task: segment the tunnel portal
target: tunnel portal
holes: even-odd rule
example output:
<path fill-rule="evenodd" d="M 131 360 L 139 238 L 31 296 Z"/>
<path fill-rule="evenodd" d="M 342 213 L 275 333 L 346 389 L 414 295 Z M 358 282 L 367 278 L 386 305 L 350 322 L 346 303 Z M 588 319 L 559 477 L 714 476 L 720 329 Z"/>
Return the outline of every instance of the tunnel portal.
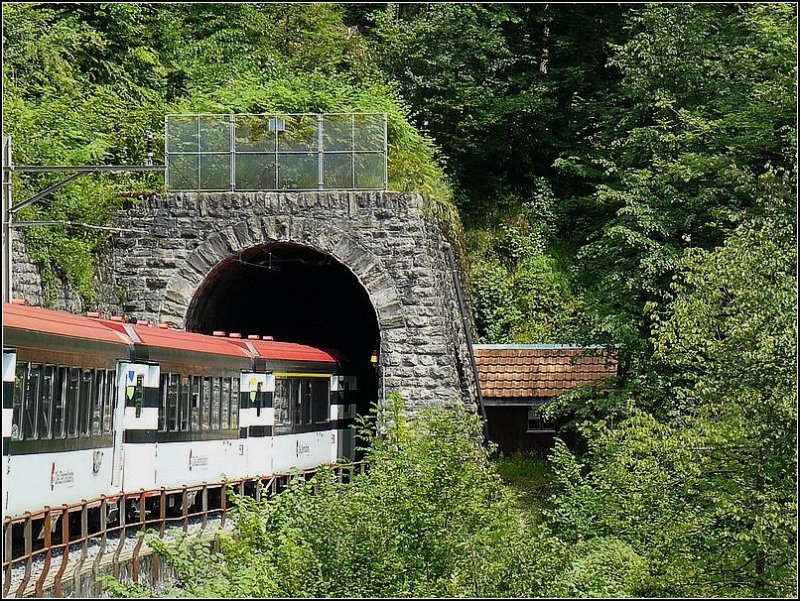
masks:
<path fill-rule="evenodd" d="M 99 262 L 97 309 L 104 312 L 123 311 L 134 319 L 148 320 L 192 331 L 211 333 L 217 330 L 303 342 L 337 351 L 351 362 L 351 371 L 364 383 L 371 381 L 367 404 L 399 392 L 411 413 L 425 407 L 476 403 L 476 379 L 468 342 L 469 320 L 458 291 L 461 274 L 452 247 L 458 240 L 457 220 L 444 205 L 413 193 L 362 191 L 296 192 L 191 192 L 144 198 L 115 216 L 115 222 L 126 234 L 111 238 Z M 378 365 L 372 365 L 369 358 L 378 349 Z"/>
<path fill-rule="evenodd" d="M 380 347 L 380 336 L 376 313 L 365 289 L 351 271 L 331 256 L 310 247 L 292 243 L 271 243 L 244 249 L 218 263 L 211 271 L 194 295 L 187 311 L 186 330 L 207 334 L 219 331 L 249 335 L 272 336 L 275 340 L 307 344 L 331 350 L 344 360 L 346 370 L 359 378 L 359 387 L 363 392 L 359 408 L 361 414 L 367 410 L 370 402 L 377 400 L 377 382 L 371 357 Z"/>

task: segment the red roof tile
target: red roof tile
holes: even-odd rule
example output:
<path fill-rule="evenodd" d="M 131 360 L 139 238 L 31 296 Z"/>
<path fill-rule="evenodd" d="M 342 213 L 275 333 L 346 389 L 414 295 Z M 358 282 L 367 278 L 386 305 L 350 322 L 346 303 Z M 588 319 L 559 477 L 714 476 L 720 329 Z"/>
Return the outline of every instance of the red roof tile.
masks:
<path fill-rule="evenodd" d="M 601 380 L 617 374 L 617 360 L 614 352 L 604 348 L 548 345 L 476 345 L 474 351 L 483 396 L 487 398 L 552 397 L 585 384 Z"/>

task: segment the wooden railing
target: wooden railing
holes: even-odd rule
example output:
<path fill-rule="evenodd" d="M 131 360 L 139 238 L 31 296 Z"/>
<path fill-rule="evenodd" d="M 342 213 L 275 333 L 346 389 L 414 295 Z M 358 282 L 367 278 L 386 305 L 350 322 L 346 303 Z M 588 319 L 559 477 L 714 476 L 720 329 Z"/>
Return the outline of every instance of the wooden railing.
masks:
<path fill-rule="evenodd" d="M 46 588 L 54 597 L 61 597 L 63 581 L 86 567 L 90 542 L 98 547 L 93 549 L 92 572 L 96 574 L 101 563 L 111 561 L 114 576 L 119 576 L 120 559 L 127 541 L 128 547 L 138 532 L 157 531 L 162 538 L 168 527 L 178 526 L 186 533 L 191 523 L 200 522 L 203 529 L 210 519 L 219 519 L 220 526 L 224 526 L 230 507 L 225 490 L 231 489 L 260 501 L 263 495 L 270 497 L 280 493 L 296 478 L 310 479 L 319 469 L 314 468 L 302 471 L 175 488 L 127 492 L 115 497 L 103 496 L 71 505 L 44 508 L 38 512 L 6 517 L 3 524 L 3 597 L 42 596 Z M 355 474 L 365 473 L 364 462 L 331 465 L 338 482 L 347 482 Z M 134 582 L 138 581 L 144 537 L 138 536 L 130 558 L 126 555 L 125 560 L 131 562 L 131 575 Z M 158 570 L 161 562 L 153 561 L 152 570 Z M 15 570 L 18 578 L 11 578 Z"/>

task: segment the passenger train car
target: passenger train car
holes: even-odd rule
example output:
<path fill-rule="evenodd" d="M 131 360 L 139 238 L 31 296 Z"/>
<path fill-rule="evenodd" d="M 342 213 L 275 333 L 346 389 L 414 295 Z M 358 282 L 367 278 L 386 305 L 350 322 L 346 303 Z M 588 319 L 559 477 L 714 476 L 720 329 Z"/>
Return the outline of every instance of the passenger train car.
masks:
<path fill-rule="evenodd" d="M 151 490 L 263 476 L 352 458 L 357 382 L 345 373 L 345 364 L 331 352 L 308 346 L 253 337 L 211 336 L 113 319 L 73 315 L 14 303 L 3 305 L 3 517 L 36 511 L 47 505 L 54 507 L 132 491 Z"/>

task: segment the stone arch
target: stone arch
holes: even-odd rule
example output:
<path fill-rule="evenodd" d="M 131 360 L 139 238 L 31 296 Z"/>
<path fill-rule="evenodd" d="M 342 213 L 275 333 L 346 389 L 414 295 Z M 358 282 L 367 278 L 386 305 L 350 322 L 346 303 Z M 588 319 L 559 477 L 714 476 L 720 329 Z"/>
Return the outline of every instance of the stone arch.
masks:
<path fill-rule="evenodd" d="M 388 192 L 220 193 L 193 192 L 146 199 L 116 216 L 119 226 L 144 232 L 115 238 L 104 261 L 108 266 L 101 311 L 122 311 L 134 319 L 156 320 L 209 333 L 214 330 L 276 336 L 338 350 L 380 384 L 370 402 L 393 390 L 403 394 L 411 411 L 427 405 L 446 405 L 461 401 L 475 402 L 475 382 L 466 341 L 466 320 L 460 311 L 457 290 L 458 271 L 448 256 L 445 243 L 450 226 L 435 206 L 416 194 Z M 255 269 L 273 256 L 285 261 L 285 273 L 258 278 Z M 380 369 L 375 370 L 369 358 L 376 347 L 380 350 Z M 199 300 L 197 312 L 186 316 L 195 294 Z M 250 297 L 238 295 L 253 283 Z"/>
<path fill-rule="evenodd" d="M 159 320 L 183 329 L 192 299 L 209 274 L 219 263 L 243 250 L 268 243 L 289 243 L 310 248 L 330 256 L 350 270 L 366 292 L 371 302 L 384 343 L 389 342 L 405 330 L 406 325 L 400 296 L 383 262 L 346 231 L 320 220 L 284 215 L 246 219 L 215 232 L 191 252 L 168 281 L 159 313 Z"/>

